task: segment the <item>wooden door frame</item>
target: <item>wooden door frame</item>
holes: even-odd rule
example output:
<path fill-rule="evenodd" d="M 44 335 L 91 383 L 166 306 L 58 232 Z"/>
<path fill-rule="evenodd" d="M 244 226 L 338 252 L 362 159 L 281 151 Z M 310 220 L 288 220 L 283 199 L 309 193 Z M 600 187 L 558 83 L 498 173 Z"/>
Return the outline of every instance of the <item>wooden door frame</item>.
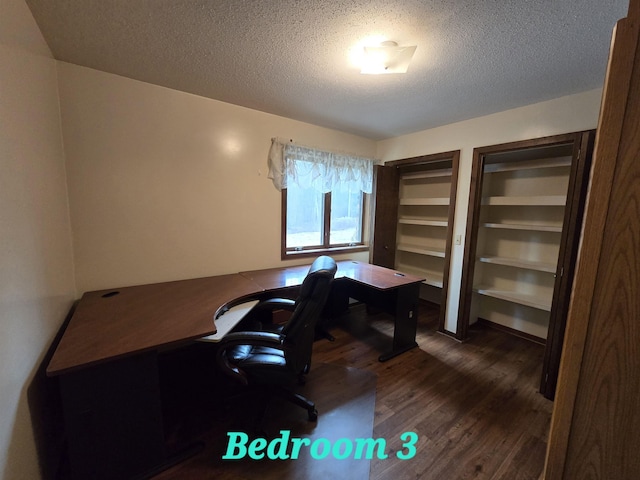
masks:
<path fill-rule="evenodd" d="M 639 96 L 640 84 L 640 0 L 630 0 L 628 16 L 618 22 L 614 30 L 601 107 L 579 255 L 569 311 L 561 364 L 543 475 L 545 480 L 575 479 L 581 466 L 588 468 L 591 478 L 637 478 L 640 470 L 637 454 L 640 444 L 637 433 L 638 429 L 637 410 L 638 383 L 628 384 L 620 379 L 624 372 L 626 379 L 637 378 L 638 352 L 627 347 L 638 343 L 639 334 L 636 325 L 640 290 L 637 283 L 627 285 L 624 291 L 614 292 L 615 283 L 637 277 L 636 264 L 614 264 L 615 254 L 621 254 L 623 245 L 615 241 L 633 226 L 620 223 L 619 212 L 611 208 L 613 197 L 637 196 L 637 190 L 616 185 L 616 175 L 621 184 L 630 177 L 620 173 L 634 164 L 637 175 L 637 157 L 640 146 L 636 129 L 640 116 Z M 618 294 L 616 312 L 603 308 Z M 605 360 L 615 355 L 625 359 L 624 365 Z M 602 401 L 597 400 L 599 392 L 607 392 Z M 596 372 L 590 371 L 595 363 L 602 367 Z"/>
<path fill-rule="evenodd" d="M 451 176 L 451 183 L 449 199 L 448 219 L 445 248 L 443 279 L 443 284 L 441 289 L 440 308 L 438 327 L 438 331 L 442 333 L 449 334 L 445 328 L 448 294 L 450 270 L 451 270 L 451 253 L 453 238 L 455 215 L 455 205 L 457 197 L 458 172 L 459 170 L 460 150 L 454 150 L 452 151 L 444 152 L 408 158 L 385 162 L 385 166 L 396 167 L 399 171 L 403 168 L 421 166 L 425 166 L 429 169 L 449 168 L 449 164 L 452 171 Z M 445 167 L 440 166 L 439 164 L 446 165 Z"/>
<path fill-rule="evenodd" d="M 398 190 L 399 186 L 397 169 L 383 165 L 374 165 L 374 178 L 371 202 L 370 243 L 369 262 L 378 265 L 394 269 L 395 261 L 395 249 L 398 208 Z M 379 194 L 384 191 L 384 195 Z"/>
<path fill-rule="evenodd" d="M 467 239 L 464 252 L 460 299 L 460 306 L 456 334 L 456 338 L 462 341 L 466 340 L 468 336 L 479 225 L 485 157 L 492 154 L 547 147 L 566 145 L 572 145 L 572 162 L 559 249 L 558 263 L 548 331 L 540 390 L 547 398 L 553 398 L 562 351 L 562 345 L 577 253 L 587 183 L 586 179 L 594 136 L 594 131 L 586 131 L 563 134 L 476 148 L 473 155 L 470 202 L 467 220 L 466 233 Z"/>
<path fill-rule="evenodd" d="M 555 394 L 565 332 L 571 292 L 574 280 L 578 249 L 588 185 L 588 174 L 590 170 L 595 136 L 595 129 L 578 134 L 574 144 L 573 159 L 567 196 L 559 254 L 560 259 L 559 266 L 560 271 L 557 275 L 554 291 L 542 372 L 540 386 L 540 392 L 547 398 L 552 400 Z"/>

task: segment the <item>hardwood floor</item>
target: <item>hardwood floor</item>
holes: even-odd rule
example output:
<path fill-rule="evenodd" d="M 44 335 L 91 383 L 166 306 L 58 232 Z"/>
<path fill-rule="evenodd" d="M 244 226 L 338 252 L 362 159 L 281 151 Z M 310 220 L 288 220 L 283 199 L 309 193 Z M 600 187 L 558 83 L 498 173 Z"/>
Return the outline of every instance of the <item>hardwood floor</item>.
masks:
<path fill-rule="evenodd" d="M 364 305 L 352 306 L 347 314 L 339 318 L 330 330 L 336 341 L 319 340 L 314 343 L 313 365 L 307 381 L 313 382 L 314 366 L 320 371 L 323 364 L 353 367 L 376 375 L 375 409 L 372 438 L 385 438 L 387 458 L 382 460 L 375 457 L 370 461 L 369 480 L 397 480 L 410 479 L 439 480 L 480 479 L 490 480 L 538 479 L 543 468 L 552 403 L 537 392 L 542 368 L 544 347 L 501 331 L 483 327 L 471 327 L 471 340 L 461 343 L 437 332 L 438 307 L 426 304 L 421 306 L 417 337 L 418 347 L 384 363 L 378 362 L 378 356 L 389 349 L 392 336 L 393 317 L 383 313 L 369 314 Z M 344 460 L 327 459 L 311 462 L 303 477 L 293 468 L 299 465 L 262 465 L 258 476 L 252 466 L 216 461 L 225 445 L 216 445 L 218 436 L 225 440 L 225 418 L 221 408 L 212 408 L 213 403 L 203 397 L 203 412 L 218 411 L 218 418 L 205 423 L 197 413 L 196 430 L 200 429 L 208 451 L 155 477 L 159 480 L 225 478 L 232 480 L 302 478 L 309 480 L 326 477 L 358 480 L 367 479 L 349 468 Z M 403 461 L 397 457 L 397 452 L 409 453 L 400 436 L 406 432 L 417 433 L 416 453 L 412 458 Z M 183 381 L 166 392 L 183 395 L 195 381 L 184 377 L 180 366 L 175 376 Z M 343 476 L 326 473 L 330 461 L 341 463 Z M 342 436 L 351 421 L 357 421 L 355 416 L 340 420 L 337 435 Z M 187 361 L 185 371 L 192 373 L 193 365 L 202 364 L 208 370 L 211 363 Z M 171 357 L 166 363 L 174 368 L 182 363 Z M 342 392 L 333 390 L 330 395 L 339 399 Z M 195 402 L 189 401 L 186 408 L 193 411 Z M 187 394 L 188 399 L 199 398 L 201 394 Z M 324 412 L 319 407 L 320 423 Z"/>
<path fill-rule="evenodd" d="M 421 478 L 425 479 L 538 479 L 543 468 L 552 403 L 537 392 L 545 347 L 499 331 L 482 327 L 470 329 L 471 340 L 462 344 L 436 331 L 438 308 L 425 303 L 421 308 L 417 339 L 419 347 L 384 363 L 377 362 L 378 355 L 387 349 L 392 335 L 392 318 L 384 313 L 368 315 L 364 306 L 354 306 L 330 332 L 337 338 L 334 342 L 320 341 L 314 345 L 314 363 L 325 362 L 365 369 L 378 375 L 373 438 L 386 438 L 389 451 L 388 459 L 371 461 L 370 480 Z M 416 456 L 407 460 L 396 459 L 395 452 L 402 449 L 401 435 L 405 432 L 415 432 L 418 436 Z"/>

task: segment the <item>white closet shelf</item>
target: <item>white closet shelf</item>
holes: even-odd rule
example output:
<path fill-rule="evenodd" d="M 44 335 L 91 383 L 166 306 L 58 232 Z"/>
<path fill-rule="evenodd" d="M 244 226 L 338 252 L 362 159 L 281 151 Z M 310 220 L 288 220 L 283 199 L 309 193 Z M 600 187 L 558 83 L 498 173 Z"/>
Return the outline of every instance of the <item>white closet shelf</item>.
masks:
<path fill-rule="evenodd" d="M 537 196 L 497 196 L 485 197 L 481 200 L 483 205 L 528 206 L 564 206 L 566 202 L 566 195 L 539 195 Z"/>
<path fill-rule="evenodd" d="M 500 229 L 515 230 L 524 230 L 546 232 L 562 232 L 562 226 L 553 225 L 547 224 L 533 224 L 533 225 L 498 223 L 485 223 L 481 225 L 486 228 Z"/>
<path fill-rule="evenodd" d="M 519 304 L 530 307 L 549 312 L 551 311 L 551 303 L 550 299 L 528 294 L 511 291 L 498 290 L 490 287 L 484 287 L 480 286 L 473 289 L 475 293 Z"/>
<path fill-rule="evenodd" d="M 428 226 L 445 227 L 448 225 L 448 221 L 431 220 L 418 218 L 406 217 L 399 217 L 398 223 L 404 224 Z"/>
<path fill-rule="evenodd" d="M 397 244 L 397 250 L 424 255 L 444 258 L 445 254 L 444 249 L 439 249 L 435 247 L 427 247 L 408 244 Z"/>
<path fill-rule="evenodd" d="M 527 169 L 552 168 L 557 167 L 569 167 L 571 164 L 571 156 L 566 156 L 564 157 L 558 157 L 525 161 L 500 163 L 489 164 L 485 164 L 484 169 L 484 173 L 490 173 L 511 171 Z"/>
<path fill-rule="evenodd" d="M 422 282 L 422 283 L 433 287 L 439 288 L 443 288 L 443 280 L 427 279 Z"/>
<path fill-rule="evenodd" d="M 452 174 L 451 168 L 446 170 L 438 170 L 419 172 L 411 174 L 403 174 L 400 180 L 412 180 L 432 178 L 443 177 L 450 177 Z"/>
<path fill-rule="evenodd" d="M 551 273 L 555 273 L 556 269 L 556 264 L 541 262 L 511 258 L 492 256 L 484 256 L 477 259 L 481 262 L 513 267 Z"/>
<path fill-rule="evenodd" d="M 399 270 L 406 273 L 421 277 L 426 277 L 426 279 L 422 281 L 423 284 L 439 288 L 443 287 L 442 273 L 439 277 L 431 271 L 423 270 L 416 267 L 407 267 L 403 264 L 399 269 Z"/>
<path fill-rule="evenodd" d="M 420 198 L 400 198 L 400 205 L 449 205 L 450 200 L 449 197 L 424 197 Z"/>

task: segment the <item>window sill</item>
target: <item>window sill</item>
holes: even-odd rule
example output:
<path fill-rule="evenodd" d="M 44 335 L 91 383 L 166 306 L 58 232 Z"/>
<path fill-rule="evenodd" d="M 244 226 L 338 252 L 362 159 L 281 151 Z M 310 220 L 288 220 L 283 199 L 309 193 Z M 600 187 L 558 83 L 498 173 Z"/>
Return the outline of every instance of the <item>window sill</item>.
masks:
<path fill-rule="evenodd" d="M 301 258 L 322 255 L 327 255 L 343 253 L 348 253 L 366 251 L 370 250 L 368 245 L 355 245 L 353 246 L 343 246 L 326 248 L 316 249 L 310 249 L 294 251 L 286 251 L 282 252 L 281 257 L 282 260 L 296 258 Z"/>

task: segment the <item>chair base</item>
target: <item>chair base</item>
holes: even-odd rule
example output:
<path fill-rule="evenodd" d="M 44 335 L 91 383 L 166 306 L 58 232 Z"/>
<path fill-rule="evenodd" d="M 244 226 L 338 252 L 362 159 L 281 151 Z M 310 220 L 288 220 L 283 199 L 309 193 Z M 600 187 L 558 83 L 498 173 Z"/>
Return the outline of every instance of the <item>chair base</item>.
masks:
<path fill-rule="evenodd" d="M 307 410 L 308 418 L 309 421 L 317 421 L 318 413 L 314 403 L 305 397 L 301 395 L 286 389 L 282 388 L 273 389 L 272 393 L 306 410 Z"/>
<path fill-rule="evenodd" d="M 253 386 L 243 388 L 243 391 L 226 399 L 225 403 L 227 403 L 232 406 L 237 406 L 240 398 L 245 398 L 249 400 L 251 405 L 248 410 L 252 413 L 244 419 L 249 422 L 248 430 L 253 430 L 255 434 L 264 437 L 268 436 L 263 426 L 270 401 L 275 398 L 279 398 L 302 408 L 306 410 L 308 421 L 312 422 L 316 422 L 318 418 L 318 412 L 316 408 L 315 403 L 303 396 L 283 387 L 273 386 L 265 386 L 251 385 Z"/>

